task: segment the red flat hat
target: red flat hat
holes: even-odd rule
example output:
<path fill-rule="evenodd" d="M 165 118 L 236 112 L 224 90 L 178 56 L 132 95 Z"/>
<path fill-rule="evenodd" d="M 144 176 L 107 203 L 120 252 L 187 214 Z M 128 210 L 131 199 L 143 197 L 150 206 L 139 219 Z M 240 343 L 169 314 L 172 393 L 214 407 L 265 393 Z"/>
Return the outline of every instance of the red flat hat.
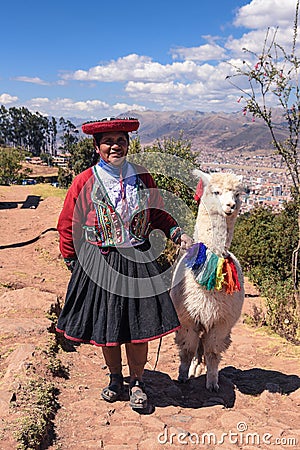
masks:
<path fill-rule="evenodd" d="M 135 131 L 139 128 L 139 123 L 138 119 L 134 118 L 112 118 L 108 117 L 97 121 L 93 121 L 87 122 L 82 125 L 82 131 L 86 134 L 93 135 L 97 133 L 110 132 L 116 132 L 120 131 L 125 132 L 130 132 Z"/>

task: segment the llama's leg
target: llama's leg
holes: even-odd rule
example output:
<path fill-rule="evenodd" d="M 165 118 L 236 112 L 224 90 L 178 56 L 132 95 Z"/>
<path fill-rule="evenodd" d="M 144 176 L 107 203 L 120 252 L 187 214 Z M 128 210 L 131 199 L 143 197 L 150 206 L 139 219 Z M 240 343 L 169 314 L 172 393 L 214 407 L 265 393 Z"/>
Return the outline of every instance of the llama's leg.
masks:
<path fill-rule="evenodd" d="M 230 333 L 225 325 L 216 325 L 205 335 L 203 343 L 204 345 L 204 353 L 205 363 L 207 368 L 206 379 L 206 388 L 211 391 L 219 391 L 218 376 L 218 370 L 219 364 L 221 360 L 221 353 L 225 351 L 229 346 L 231 342 Z"/>
<path fill-rule="evenodd" d="M 216 353 L 210 351 L 210 352 L 206 353 L 205 356 L 205 360 L 207 368 L 206 379 L 206 388 L 210 391 L 216 391 L 216 393 L 219 389 L 218 378 L 218 368 L 221 358 L 220 354 Z"/>
<path fill-rule="evenodd" d="M 187 328 L 183 327 L 176 332 L 175 341 L 179 349 L 180 365 L 179 369 L 178 382 L 187 382 L 189 375 L 189 370 L 192 360 L 196 353 L 199 339 L 198 334 L 191 328 Z"/>
<path fill-rule="evenodd" d="M 198 345 L 197 350 L 195 355 L 192 359 L 189 370 L 188 375 L 189 378 L 194 377 L 198 377 L 201 375 L 203 366 L 202 367 L 203 349 L 203 345 L 201 337 L 198 342 Z"/>

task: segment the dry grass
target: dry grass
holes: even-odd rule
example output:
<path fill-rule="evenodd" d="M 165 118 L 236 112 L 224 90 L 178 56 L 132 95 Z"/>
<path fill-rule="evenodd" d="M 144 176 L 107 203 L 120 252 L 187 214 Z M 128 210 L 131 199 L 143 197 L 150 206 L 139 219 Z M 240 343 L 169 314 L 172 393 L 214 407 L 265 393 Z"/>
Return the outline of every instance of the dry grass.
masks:
<path fill-rule="evenodd" d="M 29 178 L 31 177 L 35 177 L 42 176 L 40 177 L 57 176 L 58 174 L 58 167 L 52 167 L 39 165 L 27 163 L 23 163 L 22 165 L 23 169 L 30 169 L 31 171 Z"/>

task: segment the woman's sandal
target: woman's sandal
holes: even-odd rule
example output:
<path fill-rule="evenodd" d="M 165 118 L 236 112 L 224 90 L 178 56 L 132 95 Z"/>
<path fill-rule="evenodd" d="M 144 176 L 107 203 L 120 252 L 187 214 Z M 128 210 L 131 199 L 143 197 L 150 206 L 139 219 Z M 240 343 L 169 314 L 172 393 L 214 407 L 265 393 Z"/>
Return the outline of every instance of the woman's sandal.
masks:
<path fill-rule="evenodd" d="M 130 407 L 133 409 L 145 409 L 147 406 L 147 396 L 145 392 L 144 393 L 145 388 L 145 384 L 141 381 L 136 379 L 130 382 Z M 133 391 L 131 390 L 135 387 L 137 388 Z"/>
<path fill-rule="evenodd" d="M 110 384 L 102 390 L 101 395 L 103 399 L 109 402 L 114 402 L 118 400 L 122 393 L 123 389 L 123 376 L 120 374 L 110 374 Z"/>

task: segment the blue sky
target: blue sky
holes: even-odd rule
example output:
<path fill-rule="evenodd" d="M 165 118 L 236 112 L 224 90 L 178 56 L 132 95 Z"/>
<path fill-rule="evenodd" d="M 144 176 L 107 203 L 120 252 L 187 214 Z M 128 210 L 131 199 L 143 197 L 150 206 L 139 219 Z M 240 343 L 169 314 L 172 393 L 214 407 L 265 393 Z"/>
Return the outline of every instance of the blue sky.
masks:
<path fill-rule="evenodd" d="M 32 111 L 47 115 L 92 119 L 120 114 L 130 110 L 172 110 L 231 111 L 238 110 L 238 92 L 225 80 L 232 70 L 229 63 L 239 64 L 245 56 L 242 51 L 243 46 L 255 51 L 260 50 L 268 26 L 278 26 L 283 45 L 290 40 L 294 17 L 296 0 L 216 0 L 212 1 L 192 0 L 111 1 L 90 0 L 86 2 L 64 0 L 47 2 L 33 0 L 4 1 L 1 6 L 0 73 L 0 101 L 6 108 L 24 106 Z"/>

